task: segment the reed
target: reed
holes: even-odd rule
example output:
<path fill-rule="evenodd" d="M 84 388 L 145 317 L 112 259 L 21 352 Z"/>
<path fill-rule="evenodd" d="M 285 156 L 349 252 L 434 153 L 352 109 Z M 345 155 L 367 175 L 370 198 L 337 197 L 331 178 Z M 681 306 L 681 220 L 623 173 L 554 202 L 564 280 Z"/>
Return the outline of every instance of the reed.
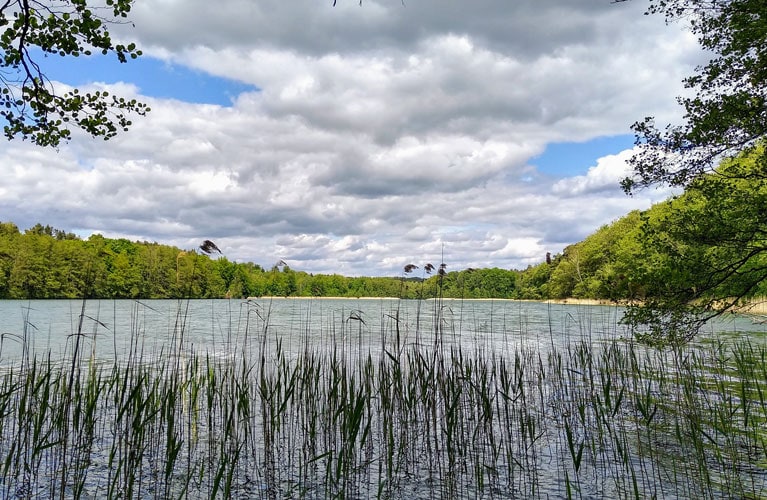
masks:
<path fill-rule="evenodd" d="M 767 347 L 747 340 L 721 341 L 657 352 L 624 340 L 595 343 L 587 335 L 563 347 L 490 349 L 478 342 L 472 350 L 448 342 L 439 302 L 434 332 L 419 330 L 418 341 L 407 343 L 401 323 L 389 322 L 382 342 L 362 342 L 363 316 L 343 314 L 339 324 L 328 332 L 328 346 L 312 346 L 304 339 L 295 350 L 284 347 L 290 339 L 269 327 L 267 307 L 246 306 L 247 321 L 233 320 L 225 336 L 238 339 L 224 357 L 186 344 L 184 332 L 173 333 L 175 352 L 146 352 L 142 339 L 130 339 L 131 352 L 111 360 L 97 360 L 91 347 L 105 326 L 95 319 L 86 335 L 84 322 L 63 359 L 29 354 L 0 373 L 0 494 L 3 498 L 80 497 L 139 498 L 312 498 L 409 497 L 449 498 L 562 497 L 669 498 L 686 496 L 760 498 L 767 494 Z"/>

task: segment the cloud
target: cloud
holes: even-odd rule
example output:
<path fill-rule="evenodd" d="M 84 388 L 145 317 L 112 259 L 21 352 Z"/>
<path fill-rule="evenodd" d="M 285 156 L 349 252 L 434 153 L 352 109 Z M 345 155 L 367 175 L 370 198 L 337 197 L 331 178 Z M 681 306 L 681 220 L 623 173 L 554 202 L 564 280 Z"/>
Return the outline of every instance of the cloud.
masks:
<path fill-rule="evenodd" d="M 652 191 L 627 198 L 616 185 L 625 174 L 628 150 L 598 159 L 587 172 L 575 171 L 564 177 L 545 176 L 528 163 L 551 142 L 580 141 L 627 132 L 630 123 L 650 113 L 662 120 L 680 119 L 673 97 L 683 91 L 680 81 L 702 57 L 693 38 L 657 18 L 642 16 L 640 1 L 614 5 L 607 1 L 488 1 L 469 4 L 458 0 L 406 2 L 342 1 L 333 9 L 332 2 L 223 0 L 219 2 L 148 0 L 134 5 L 135 31 L 117 27 L 119 36 L 137 39 L 148 55 L 255 86 L 260 90 L 241 93 L 228 107 L 138 96 L 154 110 L 125 133 L 106 143 L 78 135 L 58 151 L 42 150 L 20 142 L 2 143 L 0 154 L 5 176 L 0 192 L 0 215 L 24 228 L 40 222 L 87 235 L 93 232 L 195 248 L 204 239 L 212 238 L 228 258 L 268 265 L 284 258 L 295 269 L 356 275 L 398 274 L 406 262 L 439 262 L 443 251 L 450 270 L 473 267 L 519 268 L 542 261 L 547 251 L 554 253 L 635 208 L 645 208 L 665 193 Z M 113 89 L 133 97 L 138 90 L 128 84 Z"/>
<path fill-rule="evenodd" d="M 614 155 L 609 155 L 598 159 L 596 165 L 589 168 L 586 174 L 563 179 L 555 183 L 552 188 L 552 192 L 557 195 L 570 196 L 577 196 L 585 194 L 595 194 L 607 191 L 614 192 L 622 180 L 631 174 L 631 168 L 628 162 L 635 153 L 635 148 L 622 151 Z"/>

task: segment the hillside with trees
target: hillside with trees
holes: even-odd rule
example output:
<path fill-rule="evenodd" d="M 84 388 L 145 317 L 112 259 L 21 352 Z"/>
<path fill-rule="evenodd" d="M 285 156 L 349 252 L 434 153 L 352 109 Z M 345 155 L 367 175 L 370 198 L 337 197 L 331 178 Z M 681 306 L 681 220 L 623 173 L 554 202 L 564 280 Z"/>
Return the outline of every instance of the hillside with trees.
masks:
<path fill-rule="evenodd" d="M 711 59 L 682 81 L 688 91 L 677 99 L 683 110 L 681 122 L 656 125 L 655 117 L 645 117 L 634 124 L 637 151 L 631 160 L 632 174 L 621 182 L 624 190 L 630 194 L 647 187 L 666 185 L 685 189 L 685 207 L 670 205 L 663 220 L 650 225 L 646 237 L 657 244 L 662 261 L 660 266 L 650 266 L 645 278 L 652 286 L 652 299 L 630 308 L 626 320 L 630 325 L 649 332 L 654 340 L 674 342 L 691 338 L 706 321 L 740 300 L 761 292 L 765 275 L 767 212 L 765 208 L 765 182 L 767 178 L 767 50 L 767 4 L 762 0 L 729 0 L 713 2 L 696 2 L 688 0 L 651 0 L 647 13 L 663 15 L 667 22 L 684 22 Z"/>
<path fill-rule="evenodd" d="M 767 181 L 764 177 L 764 145 L 760 144 L 737 156 L 725 160 L 713 171 L 700 174 L 681 194 L 642 212 L 632 212 L 609 225 L 604 226 L 582 241 L 570 246 L 547 262 L 528 268 L 519 277 L 518 296 L 522 298 L 589 298 L 622 301 L 630 305 L 625 321 L 636 326 L 643 325 L 657 341 L 675 341 L 689 339 L 704 322 L 747 300 L 767 295 Z"/>

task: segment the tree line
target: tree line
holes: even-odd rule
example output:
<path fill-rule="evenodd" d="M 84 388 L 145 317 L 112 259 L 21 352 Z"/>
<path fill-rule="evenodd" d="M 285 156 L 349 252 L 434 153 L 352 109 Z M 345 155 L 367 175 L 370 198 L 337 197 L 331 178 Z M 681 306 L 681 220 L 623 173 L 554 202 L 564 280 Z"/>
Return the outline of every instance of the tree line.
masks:
<path fill-rule="evenodd" d="M 518 272 L 496 268 L 445 272 L 432 273 L 434 267 L 429 264 L 405 266 L 400 276 L 382 277 L 347 277 L 336 274 L 315 274 L 294 270 L 283 262 L 265 268 L 258 264 L 232 262 L 224 256 L 212 258 L 200 249 L 185 249 L 153 242 L 130 241 L 124 238 L 112 239 L 96 234 L 84 240 L 72 233 L 39 223 L 23 232 L 12 222 L 0 222 L 0 299 L 37 299 L 88 298 L 123 299 L 152 298 L 234 298 L 270 296 L 315 297 L 393 297 L 409 299 L 442 297 L 449 298 L 515 298 Z"/>
<path fill-rule="evenodd" d="M 759 163 L 763 153 L 759 151 L 754 156 L 745 155 L 726 161 L 714 172 L 700 177 L 694 188 L 643 211 L 633 211 L 610 224 L 603 226 L 582 241 L 567 247 L 547 263 L 532 266 L 520 273 L 520 294 L 528 297 L 549 298 L 588 298 L 643 302 L 662 299 L 682 303 L 693 299 L 700 304 L 730 306 L 740 299 L 767 294 L 767 235 L 764 229 L 767 218 L 767 180 L 755 181 L 752 177 L 764 166 Z"/>
<path fill-rule="evenodd" d="M 215 259 L 199 249 L 183 249 L 158 243 L 111 239 L 95 234 L 84 240 L 66 231 L 38 224 L 22 232 L 11 222 L 0 222 L 0 299 L 95 298 L 236 298 L 258 296 L 328 297 L 467 298 L 527 299 L 538 300 L 574 298 L 610 300 L 630 304 L 675 306 L 679 311 L 697 307 L 705 318 L 744 298 L 767 295 L 767 238 L 763 229 L 767 215 L 767 180 L 752 178 L 764 168 L 762 146 L 755 151 L 724 162 L 718 169 L 699 178 L 694 187 L 645 211 L 633 211 L 543 262 L 523 270 L 492 268 L 449 271 L 444 264 L 436 267 L 430 263 L 408 264 L 397 277 L 348 277 L 335 274 L 313 274 L 294 269 L 282 262 L 267 268 L 257 264 L 232 262 L 222 255 Z M 646 321 L 646 307 L 629 310 L 629 319 Z"/>

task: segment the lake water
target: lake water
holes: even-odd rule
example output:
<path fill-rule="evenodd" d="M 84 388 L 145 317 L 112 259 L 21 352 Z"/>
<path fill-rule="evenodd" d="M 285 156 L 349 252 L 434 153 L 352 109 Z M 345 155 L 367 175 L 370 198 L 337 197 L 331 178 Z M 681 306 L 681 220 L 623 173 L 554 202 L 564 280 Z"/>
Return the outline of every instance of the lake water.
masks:
<path fill-rule="evenodd" d="M 0 366 L 12 363 L 25 353 L 50 353 L 53 359 L 65 358 L 73 352 L 77 339 L 81 341 L 77 348 L 93 354 L 102 361 L 121 360 L 126 352 L 138 350 L 150 360 L 170 352 L 196 351 L 216 356 L 231 356 L 253 348 L 282 343 L 280 348 L 299 353 L 308 346 L 313 350 L 340 346 L 351 352 L 376 354 L 392 346 L 431 345 L 437 342 L 442 346 L 460 345 L 463 350 L 478 349 L 509 353 L 521 348 L 544 350 L 582 341 L 595 342 L 631 337 L 620 321 L 624 310 L 620 307 L 497 300 L 447 300 L 443 302 L 389 299 L 253 299 L 242 300 L 56 300 L 0 301 Z M 709 324 L 703 336 L 742 335 L 763 339 L 767 326 L 743 315 L 728 315 Z"/>
<path fill-rule="evenodd" d="M 762 371 L 751 373 L 747 362 L 735 374 L 730 362 L 745 353 L 706 345 L 712 338 L 746 338 L 759 348 L 767 343 L 766 327 L 747 316 L 729 315 L 710 323 L 685 356 L 648 350 L 612 340 L 629 339 L 620 307 L 493 300 L 436 302 L 387 299 L 263 299 L 255 300 L 120 300 L 0 301 L 0 458 L 9 472 L 0 478 L 0 498 L 105 497 L 105 487 L 115 492 L 141 490 L 130 498 L 214 498 L 223 473 L 235 498 L 345 497 L 426 498 L 662 498 L 763 498 L 767 493 L 767 469 L 763 463 L 765 406 Z M 98 360 L 87 373 L 77 365 L 56 360 Z M 49 354 L 53 363 L 29 363 Z M 72 494 L 77 483 L 83 487 L 83 494 Z"/>

